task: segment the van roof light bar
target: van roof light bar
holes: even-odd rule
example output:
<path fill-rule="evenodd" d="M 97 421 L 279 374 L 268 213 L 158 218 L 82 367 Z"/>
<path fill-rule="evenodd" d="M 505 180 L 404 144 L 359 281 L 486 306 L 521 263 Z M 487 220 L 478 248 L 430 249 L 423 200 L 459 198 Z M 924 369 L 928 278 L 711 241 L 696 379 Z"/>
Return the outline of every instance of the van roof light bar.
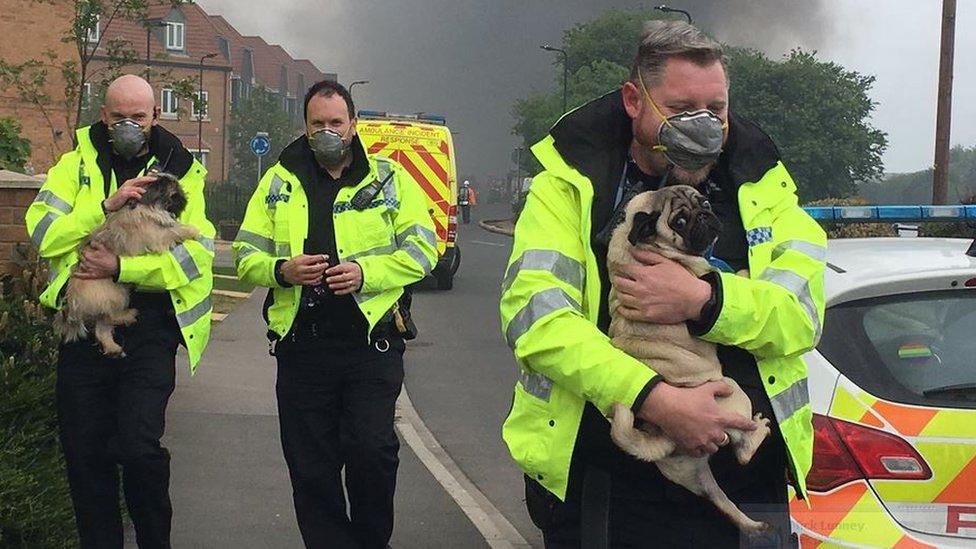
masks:
<path fill-rule="evenodd" d="M 376 119 L 383 120 L 399 120 L 421 122 L 442 125 L 446 125 L 446 118 L 440 115 L 427 113 L 407 114 L 390 113 L 383 111 L 365 110 L 358 111 L 358 118 L 372 120 Z"/>

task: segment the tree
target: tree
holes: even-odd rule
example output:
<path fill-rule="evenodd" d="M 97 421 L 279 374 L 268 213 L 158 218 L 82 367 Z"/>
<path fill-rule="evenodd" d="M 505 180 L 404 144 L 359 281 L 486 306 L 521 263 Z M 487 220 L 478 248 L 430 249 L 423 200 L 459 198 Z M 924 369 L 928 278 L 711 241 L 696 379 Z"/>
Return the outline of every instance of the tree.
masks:
<path fill-rule="evenodd" d="M 60 41 L 72 45 L 76 55 L 64 60 L 52 49 L 46 50 L 40 59 L 33 58 L 20 63 L 11 63 L 0 59 L 0 90 L 12 89 L 18 100 L 31 105 L 41 113 L 54 136 L 57 127 L 62 125 L 70 130 L 91 121 L 97 104 L 92 97 L 86 97 L 86 83 L 94 94 L 103 94 L 107 84 L 123 73 L 126 67 L 138 63 L 139 59 L 130 42 L 121 38 L 105 40 L 105 32 L 99 32 L 95 37 L 91 32 L 97 25 L 102 29 L 109 28 L 113 22 L 122 20 L 143 21 L 148 17 L 149 0 L 73 0 L 71 20 Z M 188 99 L 196 97 L 196 86 L 192 79 L 186 78 L 167 82 L 178 96 Z M 55 95 L 50 94 L 52 72 L 59 76 L 64 89 Z M 96 53 L 105 59 L 105 63 L 96 67 L 92 66 Z M 158 79 L 169 80 L 171 70 L 157 74 Z M 174 7 L 188 0 L 166 0 Z M 57 111 L 63 111 L 64 120 L 58 121 L 54 119 Z M 53 4 L 56 0 L 30 0 L 37 3 Z M 69 131 L 73 140 L 75 132 Z"/>
<path fill-rule="evenodd" d="M 257 158 L 250 149 L 250 142 L 257 132 L 266 132 L 271 142 L 271 150 L 263 159 L 262 174 L 276 161 L 279 154 L 295 137 L 296 132 L 288 113 L 281 106 L 281 95 L 259 86 L 252 87 L 249 97 L 240 97 L 232 108 L 228 130 L 228 139 L 233 160 L 230 170 L 230 181 L 237 185 L 253 188 L 257 183 Z"/>
<path fill-rule="evenodd" d="M 26 164 L 30 156 L 30 141 L 20 136 L 21 126 L 15 119 L 8 117 L 2 117 L 0 120 L 0 169 L 23 172 Z"/>
<path fill-rule="evenodd" d="M 870 203 L 881 204 L 930 204 L 932 196 L 933 169 L 929 168 L 915 172 L 895 174 L 861 185 L 859 189 L 860 195 Z M 955 146 L 950 150 L 949 161 L 949 190 L 948 195 L 950 203 L 973 202 L 976 198 L 976 146 L 967 147 Z"/>
<path fill-rule="evenodd" d="M 815 52 L 794 50 L 782 61 L 775 62 L 756 50 L 730 49 L 729 73 L 731 78 L 730 103 L 733 110 L 759 124 L 773 139 L 780 149 L 784 162 L 797 181 L 801 200 L 806 201 L 830 197 L 847 197 L 855 195 L 859 184 L 876 179 L 883 174 L 882 155 L 887 145 L 885 133 L 871 126 L 868 119 L 875 106 L 868 94 L 876 78 L 846 70 L 838 64 L 817 60 Z"/>
<path fill-rule="evenodd" d="M 882 172 L 881 156 L 887 145 L 886 135 L 870 125 L 868 119 L 875 106 L 868 95 L 875 78 L 847 70 L 836 64 L 817 60 L 815 52 L 793 51 L 781 61 L 773 61 L 758 51 L 726 47 L 730 60 L 730 103 L 734 111 L 756 121 L 776 142 L 787 165 L 798 184 L 802 201 L 832 196 L 850 196 L 856 193 L 858 184 L 876 179 Z M 571 108 L 618 87 L 628 76 L 644 21 L 663 18 L 661 14 L 647 10 L 609 11 L 595 20 L 565 30 L 563 47 L 568 55 L 571 74 L 569 82 Z M 512 110 L 516 121 L 513 131 L 527 147 L 542 139 L 561 114 L 561 55 L 553 91 L 534 95 L 516 102 Z M 535 174 L 540 168 L 530 155 L 526 155 L 523 169 Z"/>
<path fill-rule="evenodd" d="M 636 53 L 636 45 L 645 21 L 657 19 L 668 19 L 659 12 L 651 10 L 610 10 L 595 20 L 579 24 L 565 31 L 562 49 L 566 51 L 569 65 L 568 98 L 568 108 L 573 109 L 620 86 L 629 76 L 630 66 Z M 558 55 L 555 63 L 554 91 L 534 94 L 527 98 L 518 100 L 511 111 L 517 122 L 512 132 L 520 137 L 526 149 L 543 138 L 562 114 L 562 68 L 563 56 Z M 542 169 L 532 154 L 528 153 L 522 156 L 522 173 L 534 174 Z"/>

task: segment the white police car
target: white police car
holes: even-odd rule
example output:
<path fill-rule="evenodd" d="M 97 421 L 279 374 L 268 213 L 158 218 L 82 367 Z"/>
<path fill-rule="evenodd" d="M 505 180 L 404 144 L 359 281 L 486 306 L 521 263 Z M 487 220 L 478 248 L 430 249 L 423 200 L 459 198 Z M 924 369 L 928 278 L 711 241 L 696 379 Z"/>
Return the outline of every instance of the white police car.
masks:
<path fill-rule="evenodd" d="M 794 497 L 790 500 L 793 525 L 802 547 L 976 547 L 976 243 L 962 239 L 908 238 L 831 239 L 827 253 L 825 325 L 818 348 L 804 356 L 809 368 L 809 390 L 814 416 L 815 439 L 813 468 L 808 478 L 810 506 Z M 871 222 L 976 221 L 976 206 L 888 206 L 806 208 L 818 221 Z"/>

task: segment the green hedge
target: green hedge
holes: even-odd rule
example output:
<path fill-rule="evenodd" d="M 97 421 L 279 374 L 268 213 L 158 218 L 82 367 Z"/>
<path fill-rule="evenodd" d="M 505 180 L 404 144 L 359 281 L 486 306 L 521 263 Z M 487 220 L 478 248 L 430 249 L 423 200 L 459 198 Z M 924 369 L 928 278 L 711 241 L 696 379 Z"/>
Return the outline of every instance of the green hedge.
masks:
<path fill-rule="evenodd" d="M 0 284 L 0 438 L 0 548 L 50 548 L 73 547 L 77 545 L 74 520 L 58 436 L 54 398 L 56 371 L 57 341 L 52 331 L 49 316 L 38 304 L 38 296 L 44 282 L 44 272 L 34 265 L 19 276 L 5 277 Z"/>

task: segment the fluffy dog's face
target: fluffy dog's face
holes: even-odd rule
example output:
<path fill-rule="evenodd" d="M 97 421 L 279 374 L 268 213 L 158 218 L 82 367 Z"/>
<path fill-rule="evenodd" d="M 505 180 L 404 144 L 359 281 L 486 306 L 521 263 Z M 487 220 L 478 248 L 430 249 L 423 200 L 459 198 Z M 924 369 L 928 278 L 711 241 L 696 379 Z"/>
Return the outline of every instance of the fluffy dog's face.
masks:
<path fill-rule="evenodd" d="M 629 242 L 636 247 L 646 245 L 670 247 L 690 255 L 703 256 L 718 237 L 721 229 L 721 223 L 712 210 L 708 201 L 693 187 L 680 185 L 663 188 L 654 192 L 648 206 L 634 213 L 632 225 L 628 237 Z"/>
<path fill-rule="evenodd" d="M 179 183 L 178 179 L 173 175 L 163 172 L 154 174 L 158 177 L 157 181 L 146 186 L 146 191 L 139 202 L 147 206 L 159 208 L 169 212 L 176 218 L 180 216 L 187 205 L 187 198 Z"/>

